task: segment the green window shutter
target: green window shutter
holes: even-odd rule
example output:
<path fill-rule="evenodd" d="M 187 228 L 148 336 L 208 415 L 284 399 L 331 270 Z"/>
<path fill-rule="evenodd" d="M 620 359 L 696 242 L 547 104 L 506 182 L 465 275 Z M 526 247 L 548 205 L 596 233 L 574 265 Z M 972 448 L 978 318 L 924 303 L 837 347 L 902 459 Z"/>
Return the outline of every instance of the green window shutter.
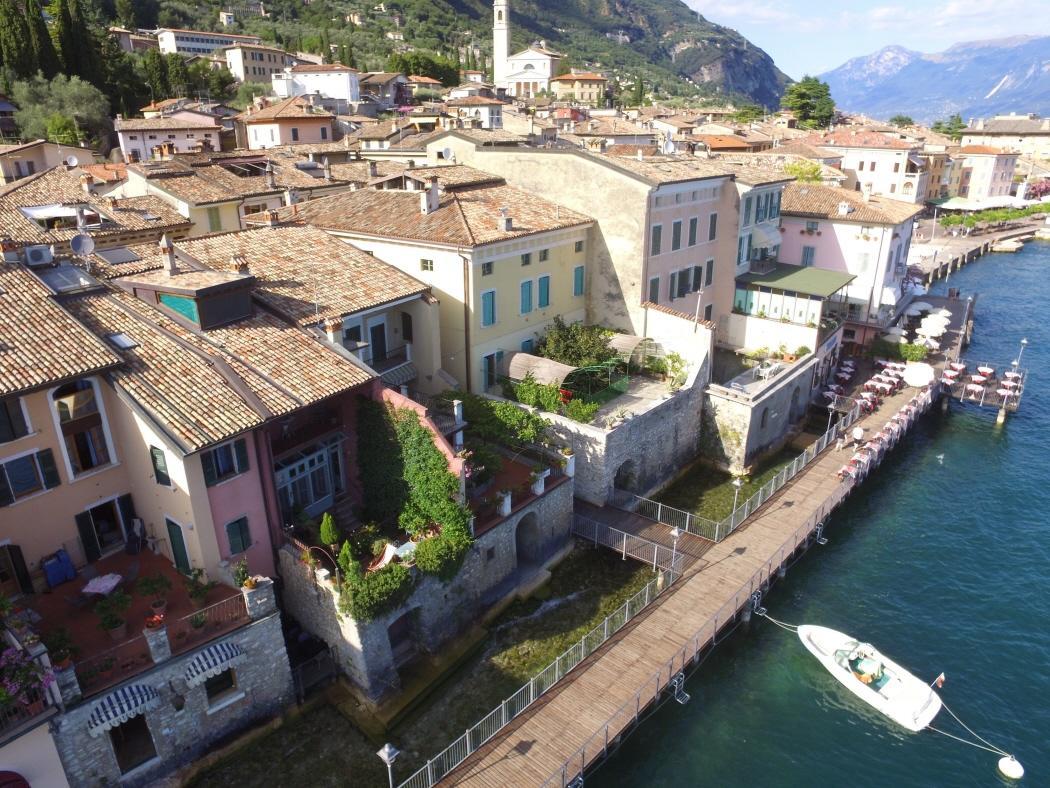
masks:
<path fill-rule="evenodd" d="M 706 269 L 705 286 L 711 286 L 713 282 L 714 264 L 714 260 L 708 260 L 706 263 Z"/>
<path fill-rule="evenodd" d="M 119 497 L 117 500 L 118 509 L 126 531 L 130 533 L 136 514 L 131 494 L 126 494 Z"/>
<path fill-rule="evenodd" d="M 702 286 L 702 269 L 699 265 L 692 268 L 692 291 L 699 291 Z"/>
<path fill-rule="evenodd" d="M 688 246 L 692 246 L 696 245 L 697 239 L 697 230 L 698 220 L 696 216 L 689 219 L 688 236 Z"/>
<path fill-rule="evenodd" d="M 495 322 L 495 293 L 490 291 L 482 294 L 482 326 L 492 326 Z"/>
<path fill-rule="evenodd" d="M 97 560 L 101 555 L 100 549 L 94 529 L 91 516 L 89 512 L 82 512 L 75 515 L 75 520 L 85 554 L 86 560 L 90 562 Z"/>
<path fill-rule="evenodd" d="M 53 453 L 51 449 L 46 449 L 37 453 L 36 457 L 40 468 L 44 483 L 45 489 L 51 489 L 60 485 L 60 478 L 54 458 Z"/>
<path fill-rule="evenodd" d="M 520 313 L 527 314 L 531 312 L 533 308 L 532 303 L 532 281 L 528 280 L 521 283 L 520 288 Z"/>
<path fill-rule="evenodd" d="M 574 270 L 574 288 L 573 292 L 574 296 L 580 296 L 584 295 L 585 283 L 585 270 L 584 266 L 577 266 Z"/>
<path fill-rule="evenodd" d="M 0 443 L 12 441 L 27 434 L 28 428 L 24 418 L 19 397 L 13 397 L 6 400 L 0 401 Z"/>
<path fill-rule="evenodd" d="M 200 456 L 203 474 L 206 486 L 214 486 L 218 480 L 212 451 L 202 452 Z"/>
<path fill-rule="evenodd" d="M 151 460 L 155 476 L 156 483 L 165 486 L 171 486 L 171 481 L 167 470 L 165 454 L 162 448 L 154 447 L 150 446 L 150 452 Z"/>
<path fill-rule="evenodd" d="M 250 537 L 247 526 L 247 518 L 243 517 L 227 524 L 226 528 L 231 554 L 244 552 L 250 545 Z"/>
<path fill-rule="evenodd" d="M 3 466 L 0 464 L 0 506 L 7 506 L 14 502 L 14 497 L 7 480 L 7 476 Z"/>
<path fill-rule="evenodd" d="M 234 450 L 236 458 L 238 473 L 243 473 L 249 470 L 249 462 L 246 441 L 244 438 L 234 441 Z"/>
<path fill-rule="evenodd" d="M 550 306 L 550 276 L 541 276 L 538 280 L 538 307 L 543 308 Z"/>

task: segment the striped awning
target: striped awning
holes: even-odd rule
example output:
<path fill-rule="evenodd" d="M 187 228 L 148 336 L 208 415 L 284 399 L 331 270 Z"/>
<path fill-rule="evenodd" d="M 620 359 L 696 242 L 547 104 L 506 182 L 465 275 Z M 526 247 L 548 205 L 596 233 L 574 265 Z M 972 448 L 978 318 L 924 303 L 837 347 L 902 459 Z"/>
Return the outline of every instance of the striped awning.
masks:
<path fill-rule="evenodd" d="M 149 710 L 156 709 L 162 699 L 155 688 L 146 685 L 132 684 L 120 688 L 108 694 L 93 708 L 88 723 L 88 732 L 93 737 L 98 737 L 105 732 L 126 722 L 130 719 Z"/>
<path fill-rule="evenodd" d="M 196 655 L 190 662 L 185 673 L 185 679 L 188 686 L 192 687 L 203 683 L 206 679 L 217 675 L 231 667 L 241 663 L 246 659 L 246 655 L 236 644 L 229 642 L 222 642 L 208 646 Z"/>
<path fill-rule="evenodd" d="M 389 386 L 398 387 L 411 381 L 418 377 L 418 370 L 412 362 L 408 362 L 400 365 L 380 375 L 382 381 Z"/>

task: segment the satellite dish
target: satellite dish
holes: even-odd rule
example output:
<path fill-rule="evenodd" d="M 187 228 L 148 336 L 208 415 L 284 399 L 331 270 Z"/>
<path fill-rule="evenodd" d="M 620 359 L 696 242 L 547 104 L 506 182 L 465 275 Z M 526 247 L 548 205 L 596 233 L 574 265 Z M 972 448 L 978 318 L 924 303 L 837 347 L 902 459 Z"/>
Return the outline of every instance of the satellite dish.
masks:
<path fill-rule="evenodd" d="M 78 256 L 87 256 L 91 254 L 95 247 L 95 243 L 92 237 L 86 234 L 79 234 L 70 239 L 70 246 L 73 253 Z"/>
<path fill-rule="evenodd" d="M 453 155 L 452 151 L 449 147 L 445 147 L 442 151 L 442 159 L 451 159 Z"/>
<path fill-rule="evenodd" d="M 64 161 L 67 166 L 71 168 L 76 167 L 79 163 L 79 159 L 74 155 L 68 155 Z"/>

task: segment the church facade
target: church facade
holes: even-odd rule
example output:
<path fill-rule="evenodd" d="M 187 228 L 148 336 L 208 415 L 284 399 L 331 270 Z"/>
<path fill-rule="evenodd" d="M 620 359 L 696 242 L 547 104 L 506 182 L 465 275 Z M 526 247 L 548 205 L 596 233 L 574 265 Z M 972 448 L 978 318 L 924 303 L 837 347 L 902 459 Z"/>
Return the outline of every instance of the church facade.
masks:
<path fill-rule="evenodd" d="M 535 97 L 541 92 L 551 90 L 551 81 L 557 74 L 558 66 L 563 56 L 547 48 L 544 41 L 535 42 L 525 49 L 515 54 L 510 55 L 510 0 L 494 0 L 493 43 L 493 74 L 496 87 L 504 89 L 506 96 L 525 97 Z"/>

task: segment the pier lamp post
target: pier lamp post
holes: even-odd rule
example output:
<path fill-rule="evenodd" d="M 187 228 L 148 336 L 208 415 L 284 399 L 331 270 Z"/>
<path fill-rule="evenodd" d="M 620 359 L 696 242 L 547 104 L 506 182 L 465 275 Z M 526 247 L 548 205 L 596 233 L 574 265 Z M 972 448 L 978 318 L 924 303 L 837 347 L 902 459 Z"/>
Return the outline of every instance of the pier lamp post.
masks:
<path fill-rule="evenodd" d="M 676 526 L 671 530 L 670 534 L 673 540 L 672 552 L 671 569 L 673 574 L 675 570 L 676 556 L 677 544 L 678 540 L 681 535 L 681 530 Z"/>
<path fill-rule="evenodd" d="M 732 483 L 735 489 L 734 496 L 734 502 L 733 509 L 734 515 L 736 510 L 739 493 L 743 483 L 741 477 L 735 477 Z"/>
<path fill-rule="evenodd" d="M 1020 342 L 1020 348 L 1019 353 L 1017 359 L 1018 366 L 1019 366 L 1024 350 L 1028 343 L 1028 341 L 1025 337 Z"/>
<path fill-rule="evenodd" d="M 389 788 L 394 788 L 394 783 L 392 767 L 397 757 L 401 754 L 398 749 L 388 742 L 376 753 L 386 765 L 388 772 Z"/>
<path fill-rule="evenodd" d="M 835 407 L 834 402 L 828 404 L 829 416 L 828 424 L 825 432 L 830 431 L 831 427 L 832 418 L 835 411 Z"/>

